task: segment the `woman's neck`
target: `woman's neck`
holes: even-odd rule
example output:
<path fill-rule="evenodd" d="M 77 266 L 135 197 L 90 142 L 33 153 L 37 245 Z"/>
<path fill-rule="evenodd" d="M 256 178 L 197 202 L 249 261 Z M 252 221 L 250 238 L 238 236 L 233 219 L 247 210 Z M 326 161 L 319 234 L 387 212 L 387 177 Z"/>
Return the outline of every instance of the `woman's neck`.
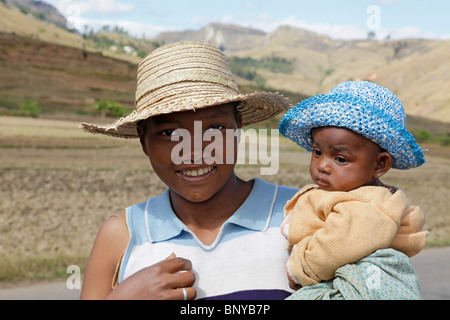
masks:
<path fill-rule="evenodd" d="M 170 195 L 172 207 L 175 213 L 178 217 L 190 230 L 196 234 L 197 238 L 205 244 L 210 245 L 215 239 L 223 223 L 231 217 L 247 198 L 251 191 L 253 186 L 252 182 L 245 182 L 233 174 L 220 191 L 208 200 L 201 202 L 192 202 L 180 196 L 176 193 L 170 190 Z"/>

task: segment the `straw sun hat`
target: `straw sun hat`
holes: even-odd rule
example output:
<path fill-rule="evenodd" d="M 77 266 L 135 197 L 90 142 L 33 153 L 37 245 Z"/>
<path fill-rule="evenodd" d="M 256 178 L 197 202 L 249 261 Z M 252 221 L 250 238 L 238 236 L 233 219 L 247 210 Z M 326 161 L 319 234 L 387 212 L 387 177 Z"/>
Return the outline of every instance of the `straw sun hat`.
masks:
<path fill-rule="evenodd" d="M 194 41 L 192 42 L 180 42 L 163 46 L 156 49 L 144 58 L 139 65 L 137 77 L 137 87 L 135 101 L 135 110 L 129 115 L 118 120 L 109 126 L 99 126 L 85 123 L 81 123 L 81 128 L 88 132 L 105 134 L 110 136 L 126 138 L 138 138 L 136 126 L 137 122 L 154 116 L 176 112 L 194 110 L 238 101 L 237 111 L 240 115 L 244 126 L 271 118 L 282 111 L 287 110 L 290 105 L 289 100 L 277 93 L 256 93 L 245 95 L 240 94 L 238 87 L 233 78 L 227 58 L 220 50 L 210 44 Z"/>
<path fill-rule="evenodd" d="M 394 159 L 393 168 L 400 169 L 408 169 L 420 166 L 425 162 L 422 150 L 416 142 L 413 136 L 406 128 L 406 117 L 402 102 L 389 90 L 377 84 L 366 81 L 346 81 L 333 88 L 328 94 L 321 94 L 304 100 L 285 114 L 279 125 L 280 133 L 297 143 L 308 151 L 312 151 L 311 132 L 313 128 L 330 126 L 347 128 L 374 142 L 391 154 Z"/>

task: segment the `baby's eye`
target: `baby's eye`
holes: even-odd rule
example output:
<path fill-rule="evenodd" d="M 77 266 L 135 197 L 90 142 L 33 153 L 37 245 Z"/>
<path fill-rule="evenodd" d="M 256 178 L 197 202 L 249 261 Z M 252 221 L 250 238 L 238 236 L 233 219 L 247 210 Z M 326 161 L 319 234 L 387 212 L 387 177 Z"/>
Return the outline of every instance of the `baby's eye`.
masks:
<path fill-rule="evenodd" d="M 346 159 L 342 157 L 336 157 L 336 161 L 340 164 L 344 164 L 348 162 L 347 159 Z"/>
<path fill-rule="evenodd" d="M 315 157 L 320 157 L 322 154 L 322 152 L 318 149 L 313 149 L 312 152 Z"/>

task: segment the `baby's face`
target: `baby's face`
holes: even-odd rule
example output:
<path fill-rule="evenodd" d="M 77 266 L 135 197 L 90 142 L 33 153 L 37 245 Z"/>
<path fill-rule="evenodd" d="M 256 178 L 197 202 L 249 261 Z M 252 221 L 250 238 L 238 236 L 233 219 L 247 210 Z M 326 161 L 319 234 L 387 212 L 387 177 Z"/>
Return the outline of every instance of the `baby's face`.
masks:
<path fill-rule="evenodd" d="M 378 177 L 376 176 L 377 164 L 377 155 L 381 152 L 381 148 L 376 144 L 360 135 L 350 130 L 336 127 L 322 127 L 313 129 L 312 134 L 313 148 L 310 166 L 310 174 L 313 180 L 321 189 L 329 191 L 349 191 L 364 185 L 373 185 Z"/>

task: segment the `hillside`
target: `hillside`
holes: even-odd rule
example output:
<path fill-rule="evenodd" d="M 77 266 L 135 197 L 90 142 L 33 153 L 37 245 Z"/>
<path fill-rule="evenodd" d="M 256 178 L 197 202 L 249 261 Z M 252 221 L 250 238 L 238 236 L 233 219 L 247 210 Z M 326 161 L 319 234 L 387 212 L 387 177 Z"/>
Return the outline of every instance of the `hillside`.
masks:
<path fill-rule="evenodd" d="M 5 3 L 7 6 L 19 9 L 23 13 L 31 16 L 43 21 L 49 22 L 63 28 L 66 28 L 67 23 L 66 19 L 56 8 L 49 4 L 43 1 L 37 0 L 0 0 L 0 1 Z"/>
<path fill-rule="evenodd" d="M 387 87 L 401 98 L 408 114 L 440 121 L 450 122 L 450 41 L 441 41 L 413 39 L 386 41 L 341 41 L 290 26 L 282 26 L 268 34 L 245 28 L 217 24 L 213 24 L 196 31 L 174 32 L 161 34 L 155 39 L 159 41 L 172 42 L 183 40 L 197 40 L 208 41 L 223 48 L 228 57 L 253 62 L 254 67 L 263 60 L 270 60 L 276 64 L 284 63 L 289 71 L 280 71 L 279 67 L 275 72 L 269 68 L 260 67 L 246 68 L 247 80 L 254 83 L 262 83 L 267 87 L 298 92 L 308 95 L 326 92 L 340 82 L 350 80 L 370 80 Z"/>
<path fill-rule="evenodd" d="M 92 115 L 96 114 L 92 107 L 93 104 L 101 100 L 111 100 L 119 103 L 131 110 L 134 106 L 137 64 L 105 56 L 101 53 L 89 52 L 85 50 L 54 44 L 16 35 L 0 33 L 0 114 L 15 114 L 20 106 L 26 102 L 36 103 L 43 113 L 54 114 L 72 113 Z M 242 93 L 248 93 L 262 89 L 245 82 L 239 84 Z M 303 95 L 287 91 L 281 91 L 285 95 L 295 101 L 305 98 Z"/>
<path fill-rule="evenodd" d="M 197 30 L 188 30 L 181 32 L 164 32 L 155 37 L 154 40 L 170 43 L 181 41 L 188 41 L 199 40 L 209 42 L 227 52 L 231 52 L 253 48 L 260 45 L 266 34 L 259 30 L 232 25 L 214 23 Z"/>
<path fill-rule="evenodd" d="M 88 113 L 92 111 L 90 106 L 101 99 L 111 99 L 120 103 L 127 107 L 132 108 L 134 103 L 136 65 L 128 62 L 107 57 L 101 54 L 88 52 L 82 50 L 9 34 L 0 34 L 0 111 L 7 114 L 15 110 L 23 103 L 27 101 L 36 103 L 43 112 L 55 113 Z"/>
<path fill-rule="evenodd" d="M 26 10 L 24 9 L 21 10 L 15 7 L 7 5 L 4 2 L 0 1 L 0 33 L 5 33 L 18 35 L 53 43 L 79 48 L 82 48 L 83 44 L 83 40 L 82 36 L 61 27 L 52 22 L 45 20 L 45 16 L 46 18 L 57 14 L 46 15 L 42 15 L 40 19 L 31 14 L 25 14 Z M 27 7 L 29 12 L 32 9 Z"/>
<path fill-rule="evenodd" d="M 19 35 L 52 43 L 82 49 L 85 53 L 99 52 L 101 56 L 109 56 L 137 65 L 141 58 L 161 44 L 187 40 L 199 40 L 209 42 L 221 48 L 229 58 L 238 83 L 244 92 L 250 88 L 270 90 L 283 90 L 295 98 L 326 92 L 340 82 L 350 80 L 370 80 L 387 87 L 399 96 L 404 104 L 407 114 L 450 123 L 450 41 L 440 41 L 413 39 L 386 41 L 341 41 L 290 26 L 282 26 L 270 33 L 234 25 L 220 24 L 211 24 L 197 30 L 163 33 L 151 39 L 139 39 L 131 37 L 126 31 L 117 27 L 105 27 L 97 32 L 85 30 L 83 36 L 58 26 L 62 16 L 51 6 L 45 7 L 45 3 L 28 0 L 0 0 L 0 33 Z M 37 13 L 31 3 L 38 3 L 46 9 L 42 14 Z M 0 97 L 0 101 L 15 101 L 16 97 Z M 5 5 L 5 3 L 15 3 L 20 9 Z M 1 59 L 9 59 L 2 49 Z M 36 68 L 30 72 L 36 75 Z M 0 82 L 1 88 L 6 86 Z M 96 89 L 91 89 L 91 95 Z"/>

